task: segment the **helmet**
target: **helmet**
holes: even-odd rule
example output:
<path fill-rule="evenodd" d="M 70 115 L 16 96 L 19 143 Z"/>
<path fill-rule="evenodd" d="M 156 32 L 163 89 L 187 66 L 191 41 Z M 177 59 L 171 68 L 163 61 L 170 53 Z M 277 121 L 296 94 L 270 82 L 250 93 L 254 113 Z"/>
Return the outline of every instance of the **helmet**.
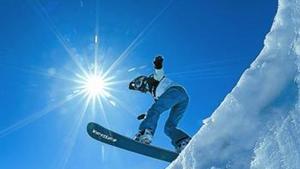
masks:
<path fill-rule="evenodd" d="M 137 90 L 142 92 L 145 93 L 148 91 L 149 91 L 149 87 L 147 81 L 148 81 L 148 77 L 146 76 L 140 76 L 136 78 L 129 83 L 129 89 L 132 90 Z"/>

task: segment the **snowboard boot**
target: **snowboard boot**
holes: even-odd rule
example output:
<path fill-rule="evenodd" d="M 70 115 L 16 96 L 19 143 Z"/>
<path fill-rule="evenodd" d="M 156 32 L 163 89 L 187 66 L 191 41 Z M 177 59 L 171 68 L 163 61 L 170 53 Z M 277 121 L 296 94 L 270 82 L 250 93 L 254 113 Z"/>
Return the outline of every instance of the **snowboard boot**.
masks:
<path fill-rule="evenodd" d="M 144 144 L 151 144 L 153 136 L 153 131 L 150 129 L 143 129 L 145 130 L 140 130 L 134 137 L 133 139 L 136 141 L 140 142 Z"/>
<path fill-rule="evenodd" d="M 191 139 L 190 137 L 185 137 L 187 138 L 180 139 L 180 140 L 176 142 L 176 144 L 175 148 L 177 153 L 180 153 L 188 144 Z"/>

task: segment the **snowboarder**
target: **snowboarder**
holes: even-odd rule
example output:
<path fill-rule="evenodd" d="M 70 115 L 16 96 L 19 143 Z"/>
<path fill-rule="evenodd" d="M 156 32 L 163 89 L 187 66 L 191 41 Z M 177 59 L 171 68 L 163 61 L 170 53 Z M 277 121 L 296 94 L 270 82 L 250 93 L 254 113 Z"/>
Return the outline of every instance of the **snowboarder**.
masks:
<path fill-rule="evenodd" d="M 172 143 L 178 153 L 179 153 L 183 150 L 190 140 L 190 136 L 183 131 L 177 128 L 178 122 L 182 117 L 188 105 L 189 99 L 185 89 L 183 87 L 167 78 L 164 73 L 163 66 L 163 60 L 164 60 L 162 56 L 156 56 L 153 63 L 154 65 L 154 73 L 149 76 L 139 76 L 129 83 L 129 90 L 136 90 L 145 93 L 149 92 L 154 98 L 154 102 L 146 114 L 139 115 L 138 119 L 143 120 L 140 125 L 138 133 L 134 136 L 134 140 L 146 144 L 150 144 L 154 135 L 160 115 L 165 111 L 171 109 L 170 113 L 165 125 L 164 130 L 165 134 L 172 140 Z"/>

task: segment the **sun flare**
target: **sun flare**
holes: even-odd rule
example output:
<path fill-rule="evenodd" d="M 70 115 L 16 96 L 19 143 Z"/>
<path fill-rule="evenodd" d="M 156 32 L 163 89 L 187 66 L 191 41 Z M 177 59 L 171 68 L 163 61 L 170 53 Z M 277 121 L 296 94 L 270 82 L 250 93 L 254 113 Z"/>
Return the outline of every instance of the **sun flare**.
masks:
<path fill-rule="evenodd" d="M 78 79 L 77 82 L 79 85 L 77 89 L 80 94 L 84 95 L 89 100 L 93 100 L 102 98 L 105 99 L 109 98 L 110 94 L 109 85 L 109 79 L 105 78 L 104 77 L 102 73 L 94 71 L 90 72 L 86 72 L 81 75 L 77 74 Z"/>
<path fill-rule="evenodd" d="M 105 81 L 102 77 L 98 75 L 99 76 L 95 75 L 91 75 L 89 76 L 88 76 L 84 85 L 84 89 L 88 94 L 92 96 L 96 96 L 98 95 L 100 96 L 105 94 L 105 85 L 106 87 Z"/>

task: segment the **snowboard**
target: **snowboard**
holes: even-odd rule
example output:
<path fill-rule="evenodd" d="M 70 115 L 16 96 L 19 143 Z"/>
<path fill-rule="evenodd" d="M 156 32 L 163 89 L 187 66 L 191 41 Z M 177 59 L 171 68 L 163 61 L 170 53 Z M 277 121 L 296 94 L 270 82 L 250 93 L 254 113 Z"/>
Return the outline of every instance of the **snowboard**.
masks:
<path fill-rule="evenodd" d="M 95 139 L 101 142 L 120 148 L 125 150 L 143 155 L 154 158 L 155 159 L 162 160 L 167 162 L 171 162 L 177 158 L 178 154 L 178 153 L 168 150 L 150 145 L 147 145 L 136 141 L 132 139 L 112 131 L 96 123 L 92 122 L 90 122 L 87 126 L 87 131 L 90 136 Z"/>

